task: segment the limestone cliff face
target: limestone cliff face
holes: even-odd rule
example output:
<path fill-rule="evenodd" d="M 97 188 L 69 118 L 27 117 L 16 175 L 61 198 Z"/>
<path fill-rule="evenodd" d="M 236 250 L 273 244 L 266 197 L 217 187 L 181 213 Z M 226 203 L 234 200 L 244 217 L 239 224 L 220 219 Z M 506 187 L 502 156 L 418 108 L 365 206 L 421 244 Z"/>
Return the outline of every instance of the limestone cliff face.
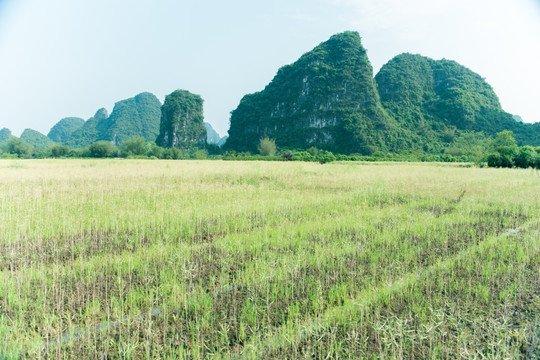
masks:
<path fill-rule="evenodd" d="M 203 147 L 206 143 L 206 139 L 207 135 L 204 123 L 203 108 L 203 101 L 201 97 L 184 90 L 176 90 L 165 98 L 165 102 L 161 108 L 161 117 L 160 132 L 157 138 L 156 143 L 161 146 L 166 147 L 176 147 L 180 148 Z"/>
<path fill-rule="evenodd" d="M 373 77 L 373 71 L 358 33 L 354 32 L 346 32 L 333 36 L 291 65 L 282 67 L 272 81 L 263 91 L 243 97 L 237 108 L 231 113 L 229 136 L 224 148 L 242 151 L 255 151 L 260 139 L 265 136 L 275 139 L 279 148 L 306 149 L 312 146 L 341 153 L 368 153 L 389 148 L 388 135 L 394 127 L 393 120 L 386 114 L 381 105 Z"/>

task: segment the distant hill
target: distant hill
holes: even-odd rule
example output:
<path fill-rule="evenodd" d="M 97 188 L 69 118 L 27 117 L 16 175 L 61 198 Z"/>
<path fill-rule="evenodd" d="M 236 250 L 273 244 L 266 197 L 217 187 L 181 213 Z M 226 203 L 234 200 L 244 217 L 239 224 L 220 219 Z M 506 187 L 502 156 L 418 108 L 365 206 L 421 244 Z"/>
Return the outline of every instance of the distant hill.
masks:
<path fill-rule="evenodd" d="M 215 131 L 210 123 L 204 122 L 205 128 L 206 126 L 207 138 L 207 142 L 210 144 L 217 144 L 220 142 L 221 138 L 219 134 Z"/>
<path fill-rule="evenodd" d="M 1 130 L 0 128 L 0 145 L 1 145 L 7 142 L 12 135 L 11 131 L 10 130 L 6 128 L 2 128 Z"/>
<path fill-rule="evenodd" d="M 159 129 L 161 113 L 161 104 L 155 95 L 145 92 L 131 98 L 117 102 L 110 116 L 96 126 L 101 137 L 97 140 L 106 140 L 111 141 L 116 144 L 120 144 L 124 141 L 135 136 L 141 136 L 148 141 L 155 141 L 159 133 Z"/>
<path fill-rule="evenodd" d="M 113 112 L 108 116 L 106 109 L 101 109 L 91 118 L 85 122 L 83 126 L 73 132 L 72 134 L 64 143 L 69 146 L 76 148 L 84 147 L 101 140 L 110 141 L 118 145 L 131 137 L 140 136 L 144 138 L 148 141 L 155 141 L 159 133 L 159 128 L 161 112 L 161 104 L 155 95 L 145 92 L 134 97 L 117 102 L 114 107 Z"/>
<path fill-rule="evenodd" d="M 59 143 L 63 143 L 67 141 L 71 136 L 73 132 L 77 130 L 83 126 L 85 122 L 83 119 L 75 117 L 70 117 L 62 119 L 51 128 L 47 136 L 55 142 Z"/>
<path fill-rule="evenodd" d="M 306 150 L 312 147 L 343 154 L 359 153 L 367 155 L 379 152 L 405 153 L 410 151 L 437 154 L 457 154 L 467 147 L 469 153 L 483 151 L 489 138 L 504 130 L 511 130 L 518 144 L 540 146 L 540 123 L 524 123 L 520 116 L 510 114 L 504 111 L 494 90 L 479 74 L 452 60 L 435 60 L 421 55 L 406 53 L 396 56 L 385 64 L 375 76 L 366 51 L 357 32 L 348 31 L 334 35 L 303 55 L 295 62 L 280 68 L 270 83 L 261 91 L 243 96 L 237 108 L 231 112 L 229 134 L 221 138 L 209 123 L 204 123 L 203 98 L 184 90 L 177 90 L 167 96 L 163 106 L 155 95 L 147 92 L 116 102 L 111 115 L 103 108 L 87 121 L 73 117 L 62 119 L 50 129 L 48 137 L 31 129 L 26 129 L 21 138 L 40 150 L 56 142 L 75 148 L 86 147 L 98 141 L 108 141 L 118 145 L 132 137 L 140 137 L 164 147 L 202 148 L 208 144 L 217 144 L 227 150 L 256 152 L 261 139 L 267 137 L 274 139 L 279 150 Z M 11 138 L 11 132 L 5 128 L 0 131 L 0 144 Z"/>
<path fill-rule="evenodd" d="M 194 147 L 204 147 L 207 141 L 207 136 L 203 113 L 203 100 L 199 95 L 193 94 L 185 90 L 177 90 L 166 96 L 163 106 L 161 108 L 161 115 L 160 132 L 155 144 L 160 146 L 167 147 L 187 148 Z"/>
<path fill-rule="evenodd" d="M 424 56 L 405 53 L 397 56 L 383 66 L 375 78 L 382 104 L 389 114 L 398 121 L 400 127 L 409 132 L 417 146 L 421 146 L 426 150 L 438 151 L 446 142 L 451 141 L 456 131 L 481 132 L 488 136 L 492 136 L 505 129 L 514 131 L 516 139 L 520 144 L 540 145 L 540 133 L 531 125 L 516 121 L 511 114 L 504 112 L 497 96 L 490 85 L 479 75 L 454 61 L 448 60 L 434 60 Z"/>
<path fill-rule="evenodd" d="M 382 67 L 374 79 L 372 69 L 358 32 L 345 32 L 332 37 L 301 57 L 293 64 L 282 67 L 274 78 L 262 91 L 244 96 L 237 108 L 231 113 L 229 136 L 223 148 L 232 150 L 256 152 L 260 139 L 267 136 L 274 139 L 278 147 L 284 149 L 306 149 L 313 146 L 339 153 L 355 153 L 370 154 L 376 151 L 390 152 L 419 151 L 439 154 L 447 149 L 463 147 L 463 141 L 475 144 L 504 130 L 512 130 L 519 145 L 540 145 L 540 123 L 526 124 L 504 111 L 492 88 L 481 76 L 452 60 L 434 60 L 424 56 L 405 53 L 395 57 Z"/>
<path fill-rule="evenodd" d="M 218 144 L 220 147 L 224 147 L 223 146 L 226 142 L 228 138 L 228 135 L 223 136 L 219 141 Z"/>
<path fill-rule="evenodd" d="M 204 124 L 206 128 L 207 132 L 207 143 L 210 144 L 216 144 L 221 147 L 224 145 L 228 138 L 228 135 L 221 137 L 209 123 L 205 122 Z"/>
<path fill-rule="evenodd" d="M 513 115 L 514 120 L 516 120 L 518 122 L 524 123 L 524 121 L 521 116 L 517 115 Z"/>
<path fill-rule="evenodd" d="M 56 143 L 43 134 L 35 130 L 31 129 L 25 129 L 19 138 L 23 140 L 27 143 L 31 145 L 36 149 L 45 149 L 50 146 Z"/>
<path fill-rule="evenodd" d="M 406 147 L 407 138 L 400 133 L 394 120 L 388 116 L 381 105 L 374 80 L 372 67 L 357 32 L 345 32 L 333 36 L 303 56 L 293 64 L 282 67 L 272 81 L 260 92 L 244 96 L 237 108 L 231 113 L 229 135 L 224 147 L 240 151 L 256 151 L 260 138 L 267 136 L 275 139 L 277 145 L 282 148 L 305 149 L 312 146 L 340 153 L 360 153 L 369 154 L 377 150 L 391 150 L 401 147 Z"/>
<path fill-rule="evenodd" d="M 83 126 L 73 132 L 69 138 L 63 143 L 73 148 L 80 148 L 88 146 L 100 139 L 100 134 L 98 130 L 98 124 L 108 118 L 108 111 L 104 108 L 102 108 L 97 111 L 95 115 L 86 121 Z"/>

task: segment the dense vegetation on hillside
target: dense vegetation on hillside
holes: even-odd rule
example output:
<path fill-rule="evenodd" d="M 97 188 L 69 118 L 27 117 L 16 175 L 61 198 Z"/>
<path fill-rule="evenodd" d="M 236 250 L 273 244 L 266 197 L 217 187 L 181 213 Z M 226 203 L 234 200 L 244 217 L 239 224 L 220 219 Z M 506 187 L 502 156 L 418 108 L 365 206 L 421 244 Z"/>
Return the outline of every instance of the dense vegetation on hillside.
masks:
<path fill-rule="evenodd" d="M 203 107 L 203 100 L 199 95 L 193 94 L 185 90 L 177 90 L 166 96 L 164 103 L 161 109 L 161 119 L 159 136 L 156 140 L 156 144 L 165 147 L 187 148 L 200 147 L 204 147 L 206 143 L 206 128 L 204 124 Z"/>
<path fill-rule="evenodd" d="M 75 117 L 69 117 L 61 120 L 51 128 L 47 136 L 55 142 L 59 143 L 63 143 L 67 141 L 71 136 L 73 132 L 77 130 L 83 126 L 85 122 L 83 119 Z"/>
<path fill-rule="evenodd" d="M 311 51 L 305 54 L 294 64 L 282 67 L 274 78 L 263 91 L 245 96 L 231 115 L 229 135 L 225 148 L 240 151 L 255 151 L 260 138 L 267 136 L 275 139 L 277 146 L 296 149 L 305 149 L 312 146 L 340 153 L 371 153 L 378 150 L 387 150 L 407 147 L 399 137 L 395 121 L 386 114 L 380 103 L 373 77 L 372 68 L 357 32 L 346 32 L 334 36 Z"/>
<path fill-rule="evenodd" d="M 102 122 L 98 123 L 97 128 L 100 135 L 99 140 L 104 140 L 111 141 L 116 144 L 121 144 L 126 140 L 134 136 L 141 136 L 150 141 L 154 141 L 159 133 L 159 128 L 161 112 L 161 104 L 155 95 L 145 92 L 131 98 L 117 102 L 110 116 Z"/>
<path fill-rule="evenodd" d="M 513 116 L 503 111 L 497 96 L 490 85 L 479 75 L 454 61 L 444 60 L 437 61 L 420 55 L 400 54 L 383 66 L 375 78 L 382 103 L 390 115 L 399 122 L 400 126 L 411 133 L 416 148 L 431 152 L 439 152 L 450 143 L 462 132 L 480 132 L 490 137 L 503 130 L 512 130 L 520 144 L 540 145 L 540 128 L 532 125 L 516 121 Z"/>
<path fill-rule="evenodd" d="M 54 144 L 52 140 L 43 134 L 35 130 L 31 129 L 25 129 L 19 138 L 32 146 L 37 149 L 44 149 Z"/>
<path fill-rule="evenodd" d="M 75 148 L 81 148 L 89 145 L 97 141 L 110 141 L 118 145 L 122 144 L 126 140 L 134 136 L 142 136 L 148 141 L 155 141 L 159 131 L 160 111 L 161 103 L 152 93 L 144 92 L 134 97 L 117 102 L 114 107 L 113 112 L 109 115 L 105 109 L 99 109 L 95 116 L 86 121 L 82 127 L 72 133 L 72 136 L 62 143 Z"/>
<path fill-rule="evenodd" d="M 258 154 L 261 138 L 275 142 L 277 154 L 288 154 L 285 158 L 318 158 L 313 153 L 319 150 L 352 157 L 365 156 L 412 159 L 437 159 L 449 156 L 454 159 L 484 161 L 489 141 L 503 130 L 512 131 L 518 145 L 540 146 L 540 122 L 533 124 L 524 123 L 519 116 L 504 112 L 492 87 L 479 75 L 454 61 L 448 60 L 434 60 L 424 56 L 405 53 L 395 57 L 385 64 L 374 78 L 372 68 L 358 33 L 347 31 L 333 36 L 302 56 L 295 63 L 280 68 L 274 78 L 262 91 L 244 96 L 237 108 L 231 112 L 229 135 L 222 137 L 207 123 L 203 123 L 203 99 L 185 90 L 178 90 L 169 95 L 162 106 L 154 95 L 146 92 L 116 103 L 110 116 L 104 108 L 85 122 L 78 118 L 64 118 L 49 131 L 49 139 L 75 149 L 84 149 L 99 141 L 107 141 L 120 147 L 129 139 L 140 138 L 166 148 L 175 147 L 189 152 L 205 148 L 212 156 L 227 151 L 227 158 L 247 157 Z M 51 143 L 38 134 L 29 132 L 22 139 L 39 149 L 46 149 Z M 11 136 L 9 130 L 3 129 L 0 133 L 0 142 L 5 141 Z"/>
<path fill-rule="evenodd" d="M 6 128 L 2 128 L 1 130 L 0 128 L 0 145 L 8 141 L 9 139 L 12 135 L 10 130 Z"/>
<path fill-rule="evenodd" d="M 283 67 L 263 91 L 245 96 L 231 115 L 230 137 L 224 147 L 229 150 L 256 152 L 257 143 L 265 136 L 275 139 L 278 148 L 304 150 L 315 147 L 343 154 L 357 153 L 370 154 L 377 151 L 398 153 L 420 151 L 430 154 L 478 152 L 476 148 L 502 130 L 512 130 L 519 145 L 540 145 L 540 123 L 528 124 L 518 121 L 502 109 L 497 96 L 489 84 L 479 75 L 454 61 L 444 60 L 437 61 L 420 55 L 404 54 L 397 56 L 384 65 L 376 76 L 376 90 L 372 83 L 372 69 L 357 33 L 346 32 L 334 36 L 303 56 L 294 64 Z"/>
<path fill-rule="evenodd" d="M 80 148 L 88 146 L 95 142 L 99 139 L 100 135 L 97 128 L 99 123 L 103 121 L 108 118 L 108 111 L 104 108 L 102 108 L 97 111 L 95 115 L 86 121 L 82 127 L 77 130 L 75 130 L 69 138 L 69 139 L 63 142 L 64 144 L 74 148 Z"/>

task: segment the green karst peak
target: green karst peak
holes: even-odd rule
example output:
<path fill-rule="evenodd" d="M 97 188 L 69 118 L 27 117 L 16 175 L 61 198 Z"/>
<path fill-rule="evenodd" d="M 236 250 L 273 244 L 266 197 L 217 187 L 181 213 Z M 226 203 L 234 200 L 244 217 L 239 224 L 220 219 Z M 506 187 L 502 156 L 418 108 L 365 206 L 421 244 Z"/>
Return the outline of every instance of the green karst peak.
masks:
<path fill-rule="evenodd" d="M 7 142 L 12 136 L 12 134 L 10 130 L 6 128 L 2 128 L 1 130 L 0 128 L 0 145 L 1 145 Z"/>
<path fill-rule="evenodd" d="M 243 96 L 237 108 L 231 112 L 229 134 L 221 138 L 209 123 L 204 123 L 203 98 L 186 90 L 177 90 L 168 95 L 162 105 L 156 96 L 147 92 L 116 102 L 111 115 L 103 108 L 87 121 L 74 117 L 64 118 L 52 127 L 47 137 L 36 131 L 27 129 L 20 138 L 40 150 L 56 142 L 74 148 L 84 148 L 101 140 L 121 146 L 127 139 L 142 138 L 161 146 L 191 149 L 216 144 L 227 150 L 257 153 L 261 139 L 265 138 L 274 143 L 279 151 L 317 149 L 332 151 L 339 154 L 410 153 L 418 154 L 477 153 L 487 144 L 487 140 L 503 130 L 512 130 L 518 145 L 540 146 L 540 123 L 529 124 L 503 110 L 494 89 L 480 75 L 452 60 L 436 60 L 420 55 L 405 53 L 394 57 L 383 66 L 375 77 L 365 49 L 357 32 L 347 31 L 332 36 L 302 56 L 292 64 L 281 67 L 262 91 Z M 6 143 L 11 136 L 9 129 L 1 129 L 0 142 Z"/>
<path fill-rule="evenodd" d="M 184 90 L 177 90 L 166 96 L 163 106 L 161 108 L 161 117 L 160 132 L 156 142 L 159 145 L 165 147 L 177 147 L 181 148 L 202 147 L 206 144 L 207 131 L 204 124 L 203 107 L 203 101 L 201 97 Z"/>
<path fill-rule="evenodd" d="M 69 117 L 61 120 L 52 127 L 49 132 L 47 136 L 52 140 L 58 143 L 63 143 L 67 141 L 71 136 L 73 132 L 79 129 L 83 126 L 85 122 L 83 119 L 75 117 Z"/>
<path fill-rule="evenodd" d="M 503 111 L 498 98 L 493 89 L 482 77 L 459 63 L 449 60 L 434 60 L 424 56 L 405 53 L 395 57 L 383 66 L 375 78 L 382 103 L 387 112 L 395 119 L 404 130 L 410 132 L 415 144 L 425 150 L 437 152 L 459 132 L 480 132 L 491 137 L 503 130 L 512 130 L 520 144 L 540 145 L 539 132 L 531 125 L 516 121 L 513 116 Z"/>
<path fill-rule="evenodd" d="M 119 101 L 115 105 L 110 117 L 105 109 L 98 110 L 96 114 L 85 122 L 83 126 L 73 132 L 69 138 L 63 142 L 69 146 L 78 148 L 87 146 L 98 141 L 109 141 L 119 145 L 130 138 L 139 136 L 148 141 L 154 141 L 159 133 L 160 111 L 161 104 L 155 95 L 145 92 L 134 97 Z"/>
<path fill-rule="evenodd" d="M 341 153 L 370 153 L 376 150 L 391 149 L 399 144 L 395 123 L 386 113 L 381 105 L 373 77 L 373 71 L 358 33 L 349 31 L 335 35 L 304 55 L 293 64 L 282 67 L 271 82 L 262 91 L 245 96 L 231 115 L 231 125 L 225 148 L 243 151 L 255 151 L 260 138 L 267 136 L 274 139 L 279 147 L 298 149 L 304 149 L 312 146 Z"/>
<path fill-rule="evenodd" d="M 83 126 L 73 132 L 69 138 L 63 143 L 67 145 L 74 148 L 80 148 L 88 146 L 97 141 L 100 140 L 100 135 L 97 129 L 99 123 L 105 121 L 108 117 L 108 111 L 104 108 L 102 108 L 97 111 L 95 115 L 87 120 L 83 125 Z"/>
<path fill-rule="evenodd" d="M 369 154 L 379 150 L 385 152 L 421 151 L 429 153 L 443 153 L 445 148 L 458 146 L 466 138 L 469 142 L 490 137 L 503 130 L 512 130 L 519 144 L 540 145 L 540 124 L 527 124 L 517 121 L 502 109 L 497 96 L 490 85 L 479 75 L 454 61 L 448 60 L 434 60 L 420 55 L 404 54 L 397 56 L 384 65 L 374 79 L 372 68 L 358 33 L 348 31 L 333 36 L 290 65 L 282 67 L 271 81 L 262 91 L 244 96 L 237 108 L 231 112 L 229 136 L 224 147 L 229 150 L 256 152 L 260 139 L 266 137 L 274 139 L 278 148 L 303 150 L 314 147 L 344 154 L 353 153 Z"/>
<path fill-rule="evenodd" d="M 31 145 L 36 149 L 44 149 L 56 143 L 48 137 L 41 133 L 35 130 L 31 129 L 25 129 L 21 135 L 20 139 Z"/>

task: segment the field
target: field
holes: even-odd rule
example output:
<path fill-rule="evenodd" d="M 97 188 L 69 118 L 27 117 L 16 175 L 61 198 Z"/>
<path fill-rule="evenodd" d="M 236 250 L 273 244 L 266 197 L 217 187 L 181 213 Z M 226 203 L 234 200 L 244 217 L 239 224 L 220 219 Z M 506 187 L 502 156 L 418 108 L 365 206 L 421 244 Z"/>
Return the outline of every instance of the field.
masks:
<path fill-rule="evenodd" d="M 0 358 L 106 359 L 243 358 L 396 358 L 475 359 L 540 358 L 540 176 L 538 171 L 470 168 L 462 165 L 389 163 L 333 163 L 109 160 L 0 161 Z"/>

